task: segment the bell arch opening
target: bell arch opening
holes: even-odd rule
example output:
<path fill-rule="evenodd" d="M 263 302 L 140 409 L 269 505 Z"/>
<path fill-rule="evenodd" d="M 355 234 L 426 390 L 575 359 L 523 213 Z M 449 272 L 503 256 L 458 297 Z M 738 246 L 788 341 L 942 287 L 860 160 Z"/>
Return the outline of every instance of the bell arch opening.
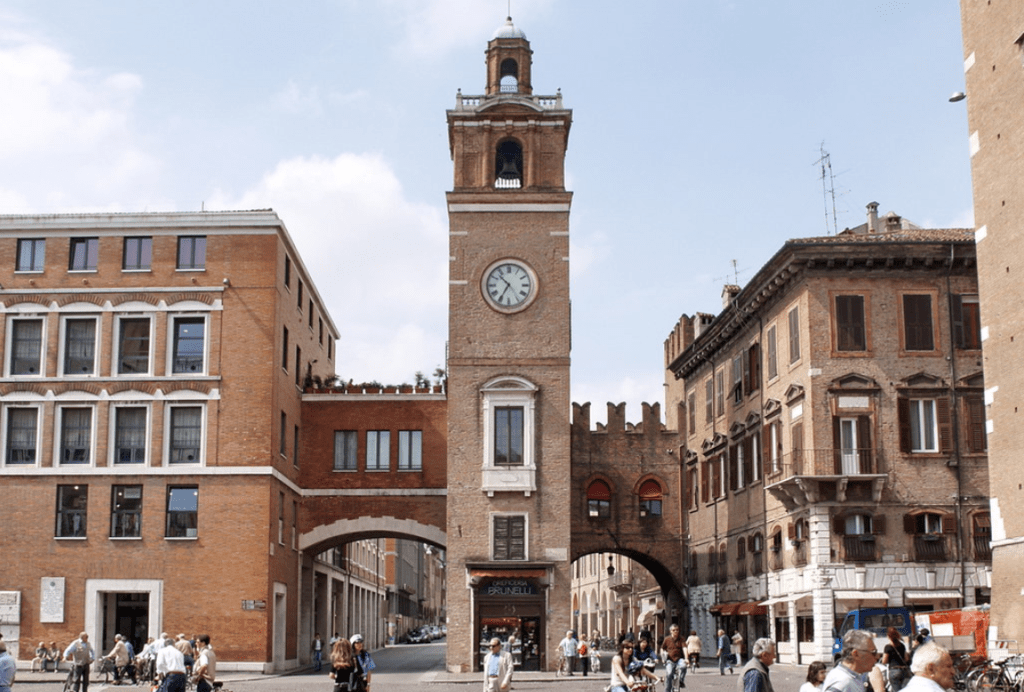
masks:
<path fill-rule="evenodd" d="M 517 189 L 522 187 L 523 156 L 521 145 L 514 140 L 508 139 L 499 143 L 496 150 L 495 163 L 495 188 L 502 189 Z"/>
<path fill-rule="evenodd" d="M 518 78 L 519 70 L 517 61 L 511 58 L 507 58 L 501 62 L 499 73 L 500 77 L 499 89 L 500 93 L 518 93 L 519 89 L 519 80 Z"/>

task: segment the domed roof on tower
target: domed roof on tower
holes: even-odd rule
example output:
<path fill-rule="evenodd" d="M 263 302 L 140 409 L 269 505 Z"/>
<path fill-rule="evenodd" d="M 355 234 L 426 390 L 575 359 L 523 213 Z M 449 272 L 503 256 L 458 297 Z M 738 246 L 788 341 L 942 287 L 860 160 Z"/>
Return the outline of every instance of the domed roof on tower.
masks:
<path fill-rule="evenodd" d="M 526 39 L 525 33 L 519 29 L 514 25 L 510 16 L 509 15 L 503 25 L 495 30 L 491 40 L 503 38 L 509 38 Z"/>

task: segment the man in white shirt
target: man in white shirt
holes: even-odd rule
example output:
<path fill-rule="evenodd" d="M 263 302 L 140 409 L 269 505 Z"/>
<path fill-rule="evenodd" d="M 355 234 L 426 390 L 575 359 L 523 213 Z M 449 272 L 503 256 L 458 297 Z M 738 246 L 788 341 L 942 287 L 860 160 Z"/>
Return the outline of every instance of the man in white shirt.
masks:
<path fill-rule="evenodd" d="M 170 640 L 165 639 L 165 645 L 158 650 L 156 661 L 156 672 L 162 678 L 160 692 L 185 692 L 186 685 L 184 654 L 174 646 Z"/>
<path fill-rule="evenodd" d="M 910 670 L 915 674 L 903 689 L 909 692 L 940 692 L 954 688 L 954 667 L 951 656 L 947 650 L 932 641 L 921 645 L 915 651 Z"/>

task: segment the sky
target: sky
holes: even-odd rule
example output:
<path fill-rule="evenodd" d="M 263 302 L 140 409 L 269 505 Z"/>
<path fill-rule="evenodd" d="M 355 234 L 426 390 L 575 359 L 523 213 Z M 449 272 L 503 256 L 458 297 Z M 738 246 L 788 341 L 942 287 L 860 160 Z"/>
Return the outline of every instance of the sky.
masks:
<path fill-rule="evenodd" d="M 863 223 L 869 201 L 927 228 L 973 226 L 966 108 L 947 99 L 965 86 L 957 0 L 634 0 L 628 3 L 599 0 L 216 0 L 144 3 L 133 0 L 0 0 L 0 213 L 139 212 L 273 208 L 284 221 L 340 333 L 335 368 L 344 379 L 402 384 L 445 364 L 448 259 L 445 194 L 453 185 L 445 113 L 456 96 L 484 93 L 486 44 L 509 12 L 532 45 L 534 94 L 561 94 L 574 115 L 566 161 L 567 188 L 571 191 L 572 400 L 593 403 L 592 421 L 605 421 L 605 402 L 627 402 L 627 420 L 640 422 L 641 402 L 664 403 L 664 341 L 682 314 L 720 312 L 722 285 L 747 282 L 789 238 L 825 235 Z M 827 151 L 831 174 L 822 179 L 822 153 Z"/>

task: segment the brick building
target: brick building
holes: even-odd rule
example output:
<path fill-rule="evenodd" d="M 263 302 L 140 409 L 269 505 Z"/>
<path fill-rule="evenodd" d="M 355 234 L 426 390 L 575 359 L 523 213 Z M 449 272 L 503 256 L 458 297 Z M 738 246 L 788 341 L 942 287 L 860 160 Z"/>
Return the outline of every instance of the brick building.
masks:
<path fill-rule="evenodd" d="M 302 386 L 306 377 L 332 373 L 336 332 L 281 220 L 270 210 L 226 213 L 104 214 L 0 217 L 0 317 L 3 321 L 0 485 L 4 498 L 0 519 L 7 528 L 0 587 L 21 602 L 4 638 L 17 642 L 57 641 L 66 644 L 85 629 L 99 649 L 110 649 L 116 631 L 133 638 L 137 646 L 158 631 L 214 631 L 222 659 L 280 666 L 297 658 L 299 586 L 297 569 Z"/>
<path fill-rule="evenodd" d="M 690 623 L 705 642 L 705 655 L 713 654 L 715 629 L 740 630 L 749 642 L 762 635 L 777 639 L 780 661 L 801 662 L 830 659 L 832 627 L 845 611 L 861 606 L 907 604 L 924 611 L 987 601 L 991 577 L 982 373 L 973 232 L 960 229 L 922 230 L 892 214 L 880 219 L 872 203 L 866 224 L 835 236 L 787 241 L 745 287 L 726 286 L 722 313 L 682 318 L 666 342 L 667 410 L 684 403 L 678 424 L 685 432 L 684 464 Z"/>
<path fill-rule="evenodd" d="M 1024 315 L 1020 308 L 1020 285 L 1015 276 L 1024 268 L 1024 191 L 1019 184 L 1024 171 L 1024 115 L 1018 106 L 1024 98 L 1024 7 L 1021 3 L 961 0 L 965 71 L 979 280 L 982 312 L 992 505 L 993 563 L 993 596 L 992 621 L 998 639 L 1024 640 L 1024 505 L 1021 501 L 1022 473 L 1018 458 L 1024 447 L 1024 428 L 1020 421 L 1020 400 L 1024 387 L 1024 338 Z"/>

